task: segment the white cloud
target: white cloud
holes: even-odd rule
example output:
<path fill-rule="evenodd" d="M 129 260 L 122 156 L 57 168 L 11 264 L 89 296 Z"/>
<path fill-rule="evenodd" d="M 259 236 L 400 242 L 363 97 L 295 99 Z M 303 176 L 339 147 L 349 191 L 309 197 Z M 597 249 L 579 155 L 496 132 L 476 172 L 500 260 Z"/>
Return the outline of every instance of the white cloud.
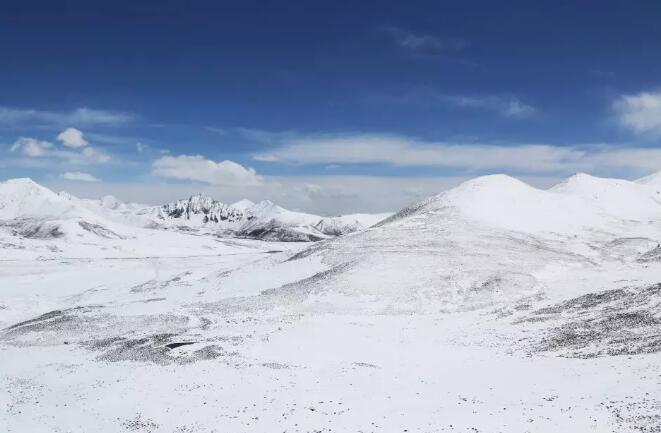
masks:
<path fill-rule="evenodd" d="M 86 147 L 82 150 L 82 154 L 86 157 L 91 161 L 97 163 L 106 163 L 112 160 L 110 156 L 104 152 L 95 148 L 90 147 Z"/>
<path fill-rule="evenodd" d="M 143 153 L 147 147 L 148 146 L 140 142 L 137 142 L 136 145 L 136 149 L 139 153 Z"/>
<path fill-rule="evenodd" d="M 480 110 L 493 112 L 510 119 L 525 119 L 534 116 L 537 112 L 536 108 L 524 102 L 516 96 L 508 94 L 459 95 L 442 93 L 430 88 L 417 88 L 398 94 L 389 94 L 373 95 L 365 98 L 365 102 L 374 105 L 383 105 L 381 104 L 408 106 L 429 109 L 445 108 L 449 107 L 473 110 Z"/>
<path fill-rule="evenodd" d="M 255 155 L 255 159 L 262 161 L 276 161 L 305 164 L 378 163 L 399 166 L 433 166 L 474 170 L 479 169 L 506 168 L 544 172 L 557 170 L 579 161 L 584 155 L 583 151 L 571 148 L 536 144 L 517 146 L 503 146 L 475 144 L 427 143 L 396 136 L 357 135 L 353 136 L 317 137 L 295 139 L 282 146 L 267 153 Z"/>
<path fill-rule="evenodd" d="M 657 135 L 661 135 L 661 90 L 654 92 L 643 92 L 632 95 L 622 95 L 612 104 L 619 124 L 637 134 L 643 134 L 647 133 Z"/>
<path fill-rule="evenodd" d="M 11 152 L 20 152 L 25 155 L 31 157 L 42 157 L 46 156 L 53 147 L 53 144 L 47 141 L 41 141 L 33 138 L 25 137 L 21 137 L 14 142 L 10 148 Z"/>
<path fill-rule="evenodd" d="M 451 169 L 470 174 L 478 172 L 501 172 L 539 174 L 568 174 L 579 171 L 606 173 L 615 171 L 623 175 L 635 175 L 661 169 L 661 149 L 653 148 L 593 144 L 566 146 L 543 144 L 530 144 L 510 145 L 475 143 L 426 142 L 399 136 L 377 135 L 343 135 L 302 137 L 286 141 L 268 152 L 253 155 L 254 159 L 259 161 L 301 164 L 320 164 L 335 166 L 339 164 L 381 164 L 404 167 L 433 167 Z"/>
<path fill-rule="evenodd" d="M 152 165 L 152 172 L 161 177 L 202 182 L 215 185 L 228 185 L 257 186 L 263 184 L 263 178 L 257 175 L 254 169 L 250 168 L 246 168 L 239 164 L 228 160 L 217 162 L 207 159 L 200 155 L 181 155 L 177 156 L 168 156 L 162 157 L 154 161 Z"/>
<path fill-rule="evenodd" d="M 0 124 L 6 124 L 11 125 L 40 122 L 42 123 L 60 125 L 113 125 L 126 123 L 135 120 L 135 116 L 131 114 L 116 111 L 100 110 L 83 107 L 70 111 L 53 111 L 30 109 L 25 109 L 2 106 L 0 109 Z"/>
<path fill-rule="evenodd" d="M 121 112 L 104 110 L 99 110 L 82 107 L 84 108 L 79 108 L 66 116 L 72 117 L 72 122 L 86 124 L 116 124 L 127 123 L 135 120 L 135 116 L 133 114 Z"/>
<path fill-rule="evenodd" d="M 58 140 L 61 141 L 64 146 L 74 148 L 86 146 L 88 143 L 84 137 L 83 132 L 77 129 L 69 127 L 60 133 L 57 137 Z"/>
<path fill-rule="evenodd" d="M 585 158 L 589 169 L 604 172 L 611 170 L 623 169 L 628 172 L 649 174 L 649 172 L 661 170 L 661 149 L 655 148 L 629 147 L 614 148 L 612 147 L 602 146 L 597 148 Z"/>
<path fill-rule="evenodd" d="M 61 178 L 72 181 L 91 182 L 99 182 L 101 180 L 88 173 L 80 172 L 67 172 L 60 175 Z"/>
<path fill-rule="evenodd" d="M 28 157 L 33 158 L 37 157 L 47 161 L 57 160 L 66 162 L 77 165 L 92 163 L 100 164 L 109 162 L 112 158 L 103 151 L 89 146 L 85 147 L 79 153 L 78 149 L 58 148 L 48 141 L 44 141 L 28 137 L 20 137 L 10 146 L 9 151 L 13 153 L 19 153 Z"/>

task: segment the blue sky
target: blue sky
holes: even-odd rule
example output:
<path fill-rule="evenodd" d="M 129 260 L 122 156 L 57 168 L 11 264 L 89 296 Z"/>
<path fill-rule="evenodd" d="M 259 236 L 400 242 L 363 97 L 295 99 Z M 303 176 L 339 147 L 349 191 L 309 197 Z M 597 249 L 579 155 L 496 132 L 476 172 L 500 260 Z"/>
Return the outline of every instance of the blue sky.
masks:
<path fill-rule="evenodd" d="M 89 197 L 110 192 L 126 200 L 159 202 L 200 190 L 227 201 L 247 196 L 253 199 L 268 198 L 291 207 L 324 213 L 395 209 L 471 176 L 502 171 L 544 187 L 576 171 L 633 178 L 661 169 L 661 4 L 655 1 L 367 2 L 82 1 L 48 2 L 23 1 L 5 5 L 0 18 L 0 169 L 2 178 L 29 176 L 47 185 Z"/>

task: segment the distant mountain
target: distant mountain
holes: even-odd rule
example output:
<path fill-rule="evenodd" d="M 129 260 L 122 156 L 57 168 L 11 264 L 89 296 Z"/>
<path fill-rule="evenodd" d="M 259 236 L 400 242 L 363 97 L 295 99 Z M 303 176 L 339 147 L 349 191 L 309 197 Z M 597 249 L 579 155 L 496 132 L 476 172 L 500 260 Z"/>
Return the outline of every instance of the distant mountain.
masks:
<path fill-rule="evenodd" d="M 287 210 L 267 200 L 256 203 L 244 199 L 233 204 L 226 204 L 199 193 L 185 200 L 181 200 L 158 207 L 154 207 L 142 214 L 151 213 L 154 222 L 159 225 L 170 227 L 213 230 L 230 236 L 275 241 L 316 241 L 365 229 L 390 215 L 391 214 L 359 214 L 336 217 L 326 217 Z"/>
<path fill-rule="evenodd" d="M 268 251 L 274 247 L 261 243 L 219 239 L 213 236 L 191 236 L 177 231 L 151 230 L 144 227 L 155 226 L 151 214 L 141 205 L 125 204 L 109 196 L 99 200 L 83 200 L 64 193 L 57 194 L 29 179 L 13 179 L 0 183 L 0 258 L 46 259 L 59 257 L 88 259 L 95 258 L 190 256 Z"/>
<path fill-rule="evenodd" d="M 54 193 L 29 179 L 14 179 L 0 183 L 0 226 L 10 229 L 12 233 L 24 238 L 37 239 L 51 239 L 63 237 L 74 237 L 80 239 L 86 239 L 99 236 L 106 238 L 113 238 L 122 239 L 124 235 L 113 230 L 113 223 L 108 223 L 102 217 L 68 198 Z"/>
<path fill-rule="evenodd" d="M 223 203 L 203 194 L 195 194 L 188 198 L 158 206 L 150 206 L 135 204 L 126 204 L 111 196 L 107 196 L 99 200 L 78 199 L 65 193 L 59 194 L 75 201 L 83 207 L 96 213 L 110 220 L 134 226 L 172 230 L 206 232 L 228 237 L 256 239 L 271 241 L 316 241 L 365 229 L 385 218 L 391 214 L 358 214 L 335 217 L 326 217 L 287 210 L 267 200 L 256 203 L 246 199 L 230 204 Z"/>
<path fill-rule="evenodd" d="M 41 186 L 29 179 L 14 179 L 0 183 L 0 256 L 11 253 L 13 257 L 24 257 L 28 258 L 65 255 L 69 257 L 88 257 L 118 255 L 127 255 L 141 249 L 136 240 L 140 229 L 115 223 L 80 205 L 77 201 L 55 193 Z"/>
<path fill-rule="evenodd" d="M 0 224 L 5 227 L 11 226 L 15 232 L 33 238 L 52 238 L 65 237 L 82 241 L 92 234 L 94 239 L 99 236 L 120 239 L 131 237 L 136 229 L 159 229 L 171 231 L 204 233 L 222 237 L 228 237 L 274 241 L 315 241 L 363 230 L 385 218 L 391 214 L 359 214 L 336 217 L 326 217 L 287 210 L 267 200 L 255 203 L 245 199 L 232 204 L 226 204 L 201 194 L 160 206 L 150 206 L 123 202 L 112 196 L 106 196 L 99 200 L 81 199 L 64 192 L 57 194 L 29 179 L 13 179 L 0 183 Z"/>

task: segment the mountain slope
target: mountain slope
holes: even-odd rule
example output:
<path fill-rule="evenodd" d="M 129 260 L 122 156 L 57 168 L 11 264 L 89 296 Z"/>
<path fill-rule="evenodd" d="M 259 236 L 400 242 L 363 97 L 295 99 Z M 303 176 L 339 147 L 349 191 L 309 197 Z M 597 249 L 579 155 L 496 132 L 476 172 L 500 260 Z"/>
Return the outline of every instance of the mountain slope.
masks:
<path fill-rule="evenodd" d="M 661 172 L 656 172 L 644 177 L 638 179 L 634 182 L 641 184 L 647 185 L 654 188 L 658 188 L 661 187 Z"/>
<path fill-rule="evenodd" d="M 654 249 L 661 238 L 661 207 L 648 187 L 625 182 L 638 205 L 622 210 L 607 204 L 616 199 L 622 184 L 605 179 L 585 182 L 579 179 L 570 180 L 568 185 L 548 190 L 539 190 L 508 176 L 497 175 L 477 178 L 404 210 L 369 229 L 347 237 L 341 237 L 316 244 L 291 258 L 303 265 L 320 261 L 326 265 L 326 271 L 281 289 L 276 296 L 282 298 L 285 293 L 309 293 L 304 308 L 340 311 L 399 311 L 460 310 L 507 303 L 529 296 L 572 295 L 587 289 L 579 284 L 549 288 L 553 284 L 546 277 L 550 269 L 564 269 L 568 275 L 578 269 L 587 274 L 599 271 L 600 267 L 613 265 L 624 272 L 618 278 L 628 275 L 627 267 L 641 268 L 637 261 Z M 604 199 L 588 199 L 596 194 Z M 567 292 L 567 286 L 579 292 Z"/>

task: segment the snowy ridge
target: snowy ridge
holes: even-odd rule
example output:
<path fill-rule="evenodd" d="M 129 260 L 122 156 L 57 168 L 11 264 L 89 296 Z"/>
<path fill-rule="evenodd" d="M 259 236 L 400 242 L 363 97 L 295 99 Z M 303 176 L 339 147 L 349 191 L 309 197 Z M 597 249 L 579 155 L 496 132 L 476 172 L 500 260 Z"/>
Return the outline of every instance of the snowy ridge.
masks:
<path fill-rule="evenodd" d="M 469 220 L 504 229 L 530 233 L 555 233 L 574 234 L 586 230 L 622 231 L 624 226 L 629 226 L 635 223 L 648 223 L 661 221 L 661 195 L 657 189 L 647 184 L 617 179 L 599 178 L 584 174 L 577 174 L 547 190 L 538 189 L 508 175 L 489 175 L 469 180 L 450 190 L 429 198 L 400 212 L 379 225 L 394 222 L 415 214 L 452 212 Z"/>
<path fill-rule="evenodd" d="M 602 212 L 617 218 L 641 220 L 649 220 L 657 217 L 661 204 L 661 194 L 653 185 L 653 177 L 646 183 L 640 183 L 617 179 L 598 178 L 580 172 L 552 188 L 551 191 L 570 196 L 579 197 L 597 208 Z"/>

